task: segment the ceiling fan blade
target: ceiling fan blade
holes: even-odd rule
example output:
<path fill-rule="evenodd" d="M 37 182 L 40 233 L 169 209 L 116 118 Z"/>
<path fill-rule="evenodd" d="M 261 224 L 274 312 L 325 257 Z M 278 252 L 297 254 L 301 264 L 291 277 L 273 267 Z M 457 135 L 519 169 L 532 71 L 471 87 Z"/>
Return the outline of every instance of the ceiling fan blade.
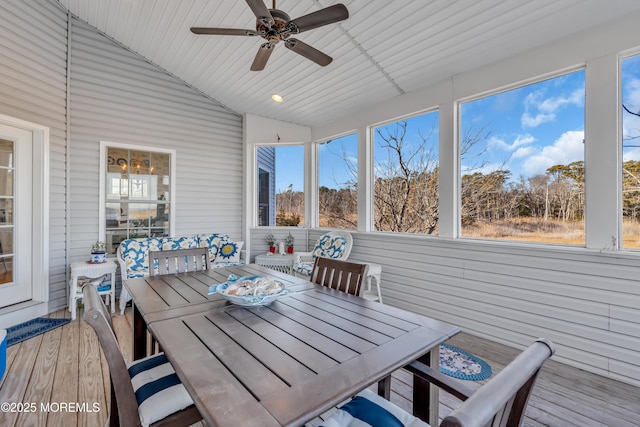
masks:
<path fill-rule="evenodd" d="M 322 66 L 326 66 L 332 62 L 332 58 L 329 56 L 305 43 L 302 42 L 296 39 L 287 39 L 285 42 L 285 46 L 289 49 L 314 62 Z"/>
<path fill-rule="evenodd" d="M 292 20 L 287 24 L 286 29 L 290 33 L 295 34 L 310 30 L 319 27 L 344 20 L 349 17 L 348 9 L 342 4 L 336 4 Z"/>
<path fill-rule="evenodd" d="M 267 42 L 261 45 L 255 57 L 250 69 L 252 71 L 262 71 L 265 67 L 268 60 L 276 45 Z"/>
<path fill-rule="evenodd" d="M 258 20 L 262 21 L 266 26 L 270 28 L 274 22 L 271 14 L 265 4 L 263 0 L 245 0 Z"/>
<path fill-rule="evenodd" d="M 222 35 L 245 36 L 255 36 L 259 35 L 255 30 L 240 29 L 212 28 L 205 27 L 191 27 L 191 32 L 195 34 L 208 35 Z"/>

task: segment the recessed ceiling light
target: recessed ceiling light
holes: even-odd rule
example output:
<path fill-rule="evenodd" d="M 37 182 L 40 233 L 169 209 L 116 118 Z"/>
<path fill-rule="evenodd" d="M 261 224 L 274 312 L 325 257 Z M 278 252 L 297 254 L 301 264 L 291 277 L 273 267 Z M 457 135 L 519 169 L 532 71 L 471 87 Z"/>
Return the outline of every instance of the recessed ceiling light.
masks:
<path fill-rule="evenodd" d="M 279 103 L 283 102 L 283 97 L 281 95 L 277 94 L 273 94 L 271 97 L 274 101 Z"/>

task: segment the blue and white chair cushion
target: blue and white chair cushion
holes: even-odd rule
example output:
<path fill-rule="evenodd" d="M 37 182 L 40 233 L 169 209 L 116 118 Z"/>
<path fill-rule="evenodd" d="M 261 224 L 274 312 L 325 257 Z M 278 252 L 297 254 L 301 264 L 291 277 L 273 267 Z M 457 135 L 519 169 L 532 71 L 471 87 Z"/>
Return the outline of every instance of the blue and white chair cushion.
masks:
<path fill-rule="evenodd" d="M 320 427 L 430 427 L 426 423 L 403 410 L 394 404 L 376 394 L 369 389 L 365 389 L 357 395 L 349 402 L 338 409 L 336 413 L 322 423 Z"/>
<path fill-rule="evenodd" d="M 331 233 L 327 233 L 319 238 L 311 252 L 311 258 L 309 261 L 308 256 L 293 265 L 293 272 L 302 276 L 311 277 L 315 258 L 320 257 L 336 259 L 341 259 L 345 253 L 347 246 L 347 239 L 343 236 Z"/>
<path fill-rule="evenodd" d="M 315 246 L 312 251 L 312 257 L 315 258 L 320 256 L 322 257 L 336 259 L 341 258 L 346 248 L 347 243 L 346 239 L 342 236 L 330 233 L 327 233 L 321 237 Z"/>
<path fill-rule="evenodd" d="M 155 422 L 161 420 L 174 413 L 190 406 L 194 403 L 163 352 L 134 362 L 128 368 L 138 405 L 139 413 L 142 425 L 146 427 Z"/>
<path fill-rule="evenodd" d="M 310 277 L 312 273 L 314 262 L 301 262 L 293 265 L 293 271 L 302 275 Z"/>
<path fill-rule="evenodd" d="M 120 251 L 121 249 L 122 257 L 126 264 L 126 271 L 131 274 L 141 274 L 144 276 L 149 274 L 149 269 L 148 254 L 150 250 L 156 251 L 161 250 L 163 243 L 161 239 L 157 238 L 148 238 L 144 239 L 129 239 L 122 241 Z"/>

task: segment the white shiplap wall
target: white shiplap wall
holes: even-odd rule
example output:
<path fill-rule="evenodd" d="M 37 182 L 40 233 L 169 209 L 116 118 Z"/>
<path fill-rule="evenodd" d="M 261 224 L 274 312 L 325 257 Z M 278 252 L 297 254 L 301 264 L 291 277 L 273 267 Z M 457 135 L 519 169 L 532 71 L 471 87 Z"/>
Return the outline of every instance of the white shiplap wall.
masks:
<path fill-rule="evenodd" d="M 0 113 L 50 127 L 50 240 L 49 311 L 66 306 L 67 267 L 71 262 L 86 259 L 90 244 L 98 239 L 98 179 L 99 141 L 104 140 L 177 150 L 176 234 L 191 234 L 214 231 L 227 233 L 239 240 L 242 236 L 242 118 L 191 88 L 159 68 L 101 35 L 91 27 L 72 18 L 68 24 L 67 14 L 52 1 L 44 0 L 29 1 L 7 0 L 0 4 Z M 68 47 L 68 28 L 71 33 L 71 41 Z M 71 61 L 67 67 L 69 48 Z"/>
<path fill-rule="evenodd" d="M 466 331 L 521 349 L 540 335 L 558 343 L 557 360 L 633 384 L 640 384 L 640 285 L 638 281 L 640 270 L 636 257 L 608 254 L 576 248 L 554 248 L 515 244 L 375 233 L 354 233 L 354 244 L 350 260 L 382 264 L 382 293 L 384 303 L 401 307 L 459 325 Z M 315 233 L 310 231 L 309 240 L 313 240 Z"/>
<path fill-rule="evenodd" d="M 50 188 L 49 273 L 49 308 L 55 309 L 66 305 L 66 230 L 65 226 L 66 202 L 66 174 L 65 170 L 66 152 L 66 118 L 67 18 L 64 12 L 47 0 L 3 0 L 0 4 L 0 113 L 48 127 L 50 131 L 50 175 L 48 179 Z"/>
<path fill-rule="evenodd" d="M 237 239 L 242 238 L 242 118 L 197 92 L 175 78 L 100 34 L 84 23 L 73 19 L 71 50 L 71 223 L 71 259 L 85 259 L 91 243 L 98 238 L 98 216 L 99 144 L 100 140 L 176 150 L 176 189 L 175 206 L 176 220 L 175 235 L 187 235 L 209 232 L 226 233 Z"/>

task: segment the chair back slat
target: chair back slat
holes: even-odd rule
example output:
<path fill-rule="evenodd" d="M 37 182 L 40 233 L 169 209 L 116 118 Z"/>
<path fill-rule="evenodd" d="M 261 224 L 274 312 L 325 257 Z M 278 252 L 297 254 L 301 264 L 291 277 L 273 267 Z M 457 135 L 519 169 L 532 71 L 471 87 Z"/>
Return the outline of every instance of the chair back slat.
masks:
<path fill-rule="evenodd" d="M 316 257 L 310 280 L 314 283 L 325 286 L 358 296 L 361 296 L 364 290 L 363 282 L 366 276 L 367 265 L 322 257 Z"/>
<path fill-rule="evenodd" d="M 149 272 L 150 276 L 188 272 L 210 269 L 210 261 L 207 248 L 195 248 L 175 250 L 159 251 L 149 251 Z"/>
<path fill-rule="evenodd" d="M 110 315 L 96 288 L 89 283 L 82 288 L 85 310 L 83 320 L 93 328 L 104 353 L 109 369 L 111 381 L 112 398 L 110 415 L 112 423 L 119 420 L 120 427 L 137 427 L 141 426 L 137 403 L 134 391 L 125 361 L 118 345 L 117 339 L 114 333 Z"/>

